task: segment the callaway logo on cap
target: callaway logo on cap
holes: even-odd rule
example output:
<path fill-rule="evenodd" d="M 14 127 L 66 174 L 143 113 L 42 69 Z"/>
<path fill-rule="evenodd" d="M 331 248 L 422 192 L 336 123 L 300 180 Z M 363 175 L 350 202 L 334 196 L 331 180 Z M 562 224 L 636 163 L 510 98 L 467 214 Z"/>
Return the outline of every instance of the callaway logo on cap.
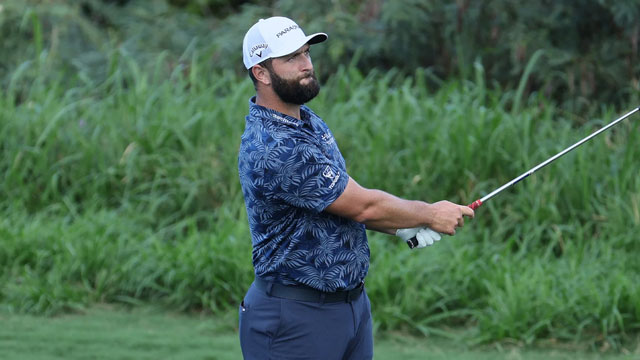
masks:
<path fill-rule="evenodd" d="M 309 36 L 306 36 L 301 28 L 293 21 L 285 17 L 272 17 L 267 19 L 261 19 L 249 29 L 244 38 L 243 43 L 243 59 L 245 67 L 249 69 L 253 66 L 267 59 L 284 56 L 293 53 L 305 44 L 316 44 L 324 41 L 329 37 L 324 33 L 316 33 Z"/>

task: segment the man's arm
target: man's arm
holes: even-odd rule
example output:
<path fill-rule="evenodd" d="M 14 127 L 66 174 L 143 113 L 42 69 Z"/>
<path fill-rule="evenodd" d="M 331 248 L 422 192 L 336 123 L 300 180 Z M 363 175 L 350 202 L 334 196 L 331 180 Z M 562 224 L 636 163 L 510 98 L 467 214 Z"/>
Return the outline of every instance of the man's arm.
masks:
<path fill-rule="evenodd" d="M 392 234 L 398 229 L 421 227 L 428 227 L 438 232 L 451 235 L 455 234 L 455 228 L 464 225 L 463 216 L 474 217 L 474 212 L 469 207 L 452 203 L 447 201 L 442 201 L 431 204 L 422 201 L 408 200 L 402 199 L 380 190 L 364 188 L 350 178 L 347 186 L 343 193 L 330 205 L 325 210 L 330 213 L 348 218 L 363 224 L 370 229 Z"/>

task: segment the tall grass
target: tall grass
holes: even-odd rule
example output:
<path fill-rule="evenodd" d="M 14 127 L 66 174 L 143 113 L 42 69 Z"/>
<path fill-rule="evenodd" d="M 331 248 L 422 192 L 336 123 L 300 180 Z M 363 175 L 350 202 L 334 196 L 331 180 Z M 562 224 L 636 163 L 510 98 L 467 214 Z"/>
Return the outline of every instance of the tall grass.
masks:
<path fill-rule="evenodd" d="M 15 87 L 0 96 L 0 192 L 0 302 L 17 311 L 49 314 L 83 307 L 95 302 L 158 302 L 181 310 L 233 311 L 252 279 L 250 238 L 236 171 L 237 152 L 252 89 L 250 80 L 230 74 L 200 72 L 201 59 L 194 52 L 188 65 L 170 68 L 160 57 L 154 68 L 141 68 L 123 52 L 113 57 L 111 75 L 105 83 L 93 83 L 80 75 L 68 80 L 40 81 L 29 63 L 11 79 Z M 377 329 L 402 329 L 425 334 L 450 335 L 449 327 L 470 327 L 470 339 L 483 342 L 511 338 L 529 343 L 541 338 L 605 342 L 616 345 L 640 330 L 639 274 L 640 182 L 638 175 L 638 125 L 630 119 L 484 205 L 455 237 L 447 237 L 433 247 L 412 252 L 398 239 L 371 232 L 372 262 L 367 282 Z M 328 81 L 319 97 L 309 105 L 328 122 L 346 159 L 350 175 L 364 186 L 379 188 L 404 197 L 434 201 L 445 199 L 467 204 L 617 117 L 618 110 L 605 107 L 589 120 L 556 111 L 554 106 L 536 93 L 529 98 L 485 85 L 482 67 L 476 63 L 476 81 L 445 81 L 437 92 L 425 85 L 436 80 L 427 70 L 405 79 L 394 72 L 363 74 L 352 67 L 344 67 Z"/>

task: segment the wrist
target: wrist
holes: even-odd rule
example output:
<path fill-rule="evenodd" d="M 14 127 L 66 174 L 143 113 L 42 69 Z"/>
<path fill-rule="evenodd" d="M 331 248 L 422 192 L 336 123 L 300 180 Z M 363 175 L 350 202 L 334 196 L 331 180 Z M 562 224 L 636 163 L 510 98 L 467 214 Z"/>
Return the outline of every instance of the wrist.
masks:
<path fill-rule="evenodd" d="M 422 208 L 419 214 L 423 214 L 423 222 L 425 226 L 431 228 L 434 222 L 435 215 L 436 209 L 435 211 L 434 205 L 426 202 L 422 202 Z"/>

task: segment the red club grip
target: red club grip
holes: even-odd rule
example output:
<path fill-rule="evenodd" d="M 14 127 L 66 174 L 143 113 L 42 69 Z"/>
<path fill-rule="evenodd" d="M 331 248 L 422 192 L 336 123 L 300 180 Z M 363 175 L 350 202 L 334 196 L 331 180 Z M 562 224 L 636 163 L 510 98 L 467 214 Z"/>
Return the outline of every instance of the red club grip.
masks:
<path fill-rule="evenodd" d="M 481 200 L 477 200 L 472 203 L 473 204 L 468 205 L 472 210 L 476 210 L 478 208 L 482 205 L 482 201 Z"/>

